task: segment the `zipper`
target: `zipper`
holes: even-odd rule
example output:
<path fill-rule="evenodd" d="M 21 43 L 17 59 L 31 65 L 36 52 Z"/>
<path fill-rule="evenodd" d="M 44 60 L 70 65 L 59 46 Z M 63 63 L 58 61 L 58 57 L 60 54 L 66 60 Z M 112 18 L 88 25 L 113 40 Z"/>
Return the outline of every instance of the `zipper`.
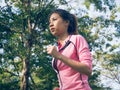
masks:
<path fill-rule="evenodd" d="M 53 65 L 53 67 L 57 73 L 59 77 L 59 81 L 61 85 L 61 89 L 59 90 L 62 90 L 63 85 L 62 82 L 59 72 L 58 68 L 57 67 L 57 59 L 54 58 Z M 71 42 L 70 40 L 71 36 L 70 35 L 69 39 L 62 48 L 58 50 L 60 52 L 64 50 Z"/>
<path fill-rule="evenodd" d="M 62 90 L 62 85 L 63 87 L 62 81 L 60 76 L 59 71 L 57 67 L 57 60 L 55 58 L 53 62 L 53 67 L 57 73 L 59 78 L 59 81 L 61 85 L 61 89 L 59 90 Z"/>

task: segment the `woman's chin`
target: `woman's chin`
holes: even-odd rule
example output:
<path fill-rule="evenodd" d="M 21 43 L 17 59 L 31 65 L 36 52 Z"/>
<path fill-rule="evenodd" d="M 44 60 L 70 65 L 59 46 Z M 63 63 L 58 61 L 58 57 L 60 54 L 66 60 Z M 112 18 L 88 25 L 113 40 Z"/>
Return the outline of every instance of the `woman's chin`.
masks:
<path fill-rule="evenodd" d="M 53 37 L 54 36 L 58 36 L 56 33 L 52 32 Z"/>

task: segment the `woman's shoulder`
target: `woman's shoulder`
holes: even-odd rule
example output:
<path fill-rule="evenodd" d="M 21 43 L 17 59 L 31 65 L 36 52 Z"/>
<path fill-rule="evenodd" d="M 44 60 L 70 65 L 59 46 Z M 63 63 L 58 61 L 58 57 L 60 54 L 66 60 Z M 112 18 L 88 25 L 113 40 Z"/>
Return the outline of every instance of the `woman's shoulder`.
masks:
<path fill-rule="evenodd" d="M 88 44 L 86 40 L 83 36 L 79 34 L 80 35 L 73 35 L 72 34 L 71 41 L 75 43 L 78 47 L 80 46 L 84 47 L 82 46 L 87 46 L 88 48 Z"/>
<path fill-rule="evenodd" d="M 73 39 L 77 39 L 82 40 L 80 39 L 85 39 L 82 35 L 78 34 L 76 35 L 72 35 L 72 36 Z"/>

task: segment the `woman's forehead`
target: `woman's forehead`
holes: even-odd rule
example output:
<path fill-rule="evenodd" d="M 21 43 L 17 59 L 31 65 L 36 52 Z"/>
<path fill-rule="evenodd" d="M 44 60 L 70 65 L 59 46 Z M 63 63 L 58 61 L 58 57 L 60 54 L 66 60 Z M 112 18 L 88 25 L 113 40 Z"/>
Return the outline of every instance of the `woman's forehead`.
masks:
<path fill-rule="evenodd" d="M 51 14 L 50 18 L 59 17 L 61 16 L 57 13 L 52 13 L 54 14 Z"/>

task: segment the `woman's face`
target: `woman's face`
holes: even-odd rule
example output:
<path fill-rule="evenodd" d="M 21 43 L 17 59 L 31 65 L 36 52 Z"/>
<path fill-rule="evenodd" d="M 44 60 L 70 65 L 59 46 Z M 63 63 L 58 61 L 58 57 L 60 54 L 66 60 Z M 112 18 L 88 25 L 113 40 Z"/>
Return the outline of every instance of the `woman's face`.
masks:
<path fill-rule="evenodd" d="M 53 33 L 51 34 L 57 37 L 59 37 L 60 35 L 64 35 L 69 33 L 67 31 L 69 22 L 62 19 L 62 18 L 59 14 L 55 13 L 53 13 L 50 17 L 49 21 L 50 25 L 49 23 L 50 32 Z"/>

